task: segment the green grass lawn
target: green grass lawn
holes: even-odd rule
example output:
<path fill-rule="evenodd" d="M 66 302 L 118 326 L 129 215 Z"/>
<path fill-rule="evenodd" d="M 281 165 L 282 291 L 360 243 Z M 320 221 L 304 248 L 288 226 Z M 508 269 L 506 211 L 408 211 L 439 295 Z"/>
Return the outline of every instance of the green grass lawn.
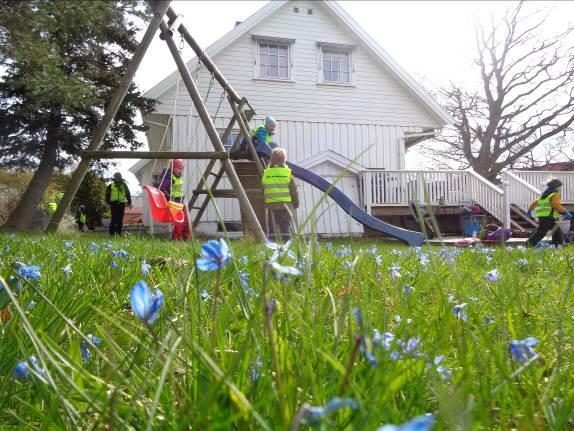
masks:
<path fill-rule="evenodd" d="M 24 236 L 1 234 L 0 239 L 0 274 L 4 279 L 0 302 L 8 303 L 0 324 L 0 429 L 229 430 L 349 429 L 374 431 L 386 424 L 402 424 L 418 416 L 432 413 L 435 420 L 433 429 L 474 430 L 574 430 L 574 334 L 573 255 L 571 249 L 476 248 L 472 249 L 411 248 L 372 242 L 300 242 L 290 245 L 296 259 L 284 252 L 276 261 L 285 267 L 299 267 L 301 275 L 276 274 L 282 268 L 270 263 L 273 249 L 244 241 L 230 241 L 232 257 L 219 271 L 196 270 L 201 243 L 175 243 L 157 239 L 126 237 L 113 240 L 103 237 Z M 132 308 L 129 291 L 140 280 L 164 293 L 164 301 L 154 322 L 138 320 Z M 516 358 L 509 348 L 511 341 L 535 337 L 539 342 Z M 24 362 L 33 355 L 38 363 Z"/>

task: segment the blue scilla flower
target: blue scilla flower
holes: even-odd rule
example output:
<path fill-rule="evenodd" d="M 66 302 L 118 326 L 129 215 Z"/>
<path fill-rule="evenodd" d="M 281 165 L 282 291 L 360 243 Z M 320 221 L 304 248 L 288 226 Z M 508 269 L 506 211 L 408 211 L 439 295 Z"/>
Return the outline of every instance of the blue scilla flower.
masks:
<path fill-rule="evenodd" d="M 303 273 L 298 269 L 294 267 L 283 266 L 276 262 L 272 262 L 269 264 L 273 274 L 280 280 L 286 276 L 299 276 Z"/>
<path fill-rule="evenodd" d="M 93 251 L 98 251 L 100 247 L 97 243 L 91 242 L 89 245 L 90 249 Z"/>
<path fill-rule="evenodd" d="M 281 245 L 271 241 L 266 242 L 266 247 L 274 251 L 270 259 L 272 262 L 285 255 L 287 255 L 293 259 L 297 260 L 296 256 L 293 251 L 290 250 L 291 245 L 293 240 L 289 240 L 283 245 Z"/>
<path fill-rule="evenodd" d="M 67 248 L 72 248 L 73 246 L 73 241 L 67 240 L 68 241 L 64 241 L 64 247 Z"/>
<path fill-rule="evenodd" d="M 120 250 L 112 251 L 111 253 L 112 257 L 118 257 L 124 259 L 126 259 L 128 256 L 128 252 L 122 249 L 118 249 Z"/>
<path fill-rule="evenodd" d="M 140 280 L 131 289 L 130 297 L 132 308 L 138 319 L 147 324 L 153 323 L 159 315 L 159 311 L 163 303 L 163 293 L 158 288 L 153 295 L 144 281 Z"/>
<path fill-rule="evenodd" d="M 21 380 L 26 379 L 32 375 L 32 367 L 36 372 L 36 373 L 42 376 L 46 376 L 46 371 L 38 365 L 38 361 L 36 357 L 32 355 L 28 359 L 27 361 L 23 361 L 17 364 L 14 370 L 13 374 L 16 379 Z"/>
<path fill-rule="evenodd" d="M 453 309 L 453 313 L 457 318 L 462 320 L 466 322 L 468 318 L 466 311 L 467 303 L 461 303 L 463 304 L 458 304 L 454 305 Z"/>
<path fill-rule="evenodd" d="M 89 334 L 85 337 L 88 339 L 89 343 L 85 340 L 80 343 L 80 347 L 82 359 L 85 363 L 89 361 L 91 357 L 89 347 L 90 349 L 90 344 L 96 347 L 100 345 L 102 342 L 102 338 L 94 336 L 95 335 Z"/>
<path fill-rule="evenodd" d="M 401 425 L 387 425 L 380 427 L 375 431 L 429 431 L 433 428 L 435 421 L 434 417 L 429 414 L 425 415 L 419 416 Z"/>
<path fill-rule="evenodd" d="M 240 283 L 245 293 L 249 295 L 253 295 L 254 291 L 253 290 L 249 285 L 249 283 L 250 275 L 244 270 L 242 269 L 238 271 Z"/>
<path fill-rule="evenodd" d="M 379 332 L 376 328 L 373 332 L 373 337 L 372 339 L 374 346 L 379 347 L 386 351 L 390 349 L 395 338 L 393 334 L 388 332 L 381 334 Z"/>
<path fill-rule="evenodd" d="M 65 275 L 66 274 L 68 276 L 72 275 L 72 273 L 71 264 L 69 264 L 64 267 L 61 268 Z"/>
<path fill-rule="evenodd" d="M 330 250 L 332 248 L 333 244 L 329 242 L 326 242 L 324 246 L 326 250 Z"/>
<path fill-rule="evenodd" d="M 111 262 L 111 267 L 114 269 L 118 267 L 118 265 L 113 259 Z"/>
<path fill-rule="evenodd" d="M 488 281 L 493 282 L 497 282 L 500 278 L 500 276 L 497 269 L 493 269 L 485 274 L 485 277 Z"/>
<path fill-rule="evenodd" d="M 227 244 L 222 238 L 220 241 L 210 240 L 201 246 L 202 253 L 202 257 L 198 258 L 196 261 L 197 268 L 202 271 L 216 271 L 220 270 L 228 263 L 231 258 L 231 253 Z"/>
<path fill-rule="evenodd" d="M 43 265 L 33 266 L 27 266 L 20 262 L 15 262 L 15 266 L 17 270 L 17 275 L 21 277 L 25 280 L 36 280 L 40 279 L 41 275 L 39 271 L 40 271 Z"/>
<path fill-rule="evenodd" d="M 305 412 L 304 419 L 305 423 L 311 425 L 316 425 L 321 423 L 323 419 L 338 411 L 347 407 L 354 409 L 358 408 L 357 403 L 353 399 L 349 398 L 343 398 L 335 397 L 324 406 L 314 407 L 308 407 Z"/>
<path fill-rule="evenodd" d="M 151 265 L 147 263 L 145 259 L 144 259 L 141 264 L 141 272 L 143 276 L 148 276 L 151 268 Z"/>
<path fill-rule="evenodd" d="M 512 340 L 509 345 L 510 352 L 517 362 L 523 364 L 534 358 L 538 357 L 538 355 L 533 348 L 539 342 L 537 338 L 533 337 L 529 337 L 522 340 Z"/>
<path fill-rule="evenodd" d="M 200 298 L 205 300 L 210 298 L 211 297 L 209 293 L 205 290 L 201 290 L 200 294 Z"/>
<path fill-rule="evenodd" d="M 248 263 L 248 256 L 245 255 L 240 258 L 240 262 L 244 265 L 247 265 Z"/>
<path fill-rule="evenodd" d="M 415 290 L 416 289 L 409 285 L 405 285 L 404 288 L 404 294 L 407 296 L 411 296 L 412 294 Z"/>

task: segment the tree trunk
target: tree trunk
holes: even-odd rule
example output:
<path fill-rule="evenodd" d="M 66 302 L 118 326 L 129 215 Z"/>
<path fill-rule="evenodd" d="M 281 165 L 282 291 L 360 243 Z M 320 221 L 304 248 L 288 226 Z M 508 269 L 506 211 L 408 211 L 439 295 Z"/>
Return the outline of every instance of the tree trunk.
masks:
<path fill-rule="evenodd" d="M 50 133 L 48 133 L 45 149 L 38 167 L 30 183 L 15 208 L 2 228 L 4 230 L 26 230 L 30 227 L 34 213 L 42 201 L 45 192 L 52 177 L 53 171 L 56 163 L 58 151 L 58 142 L 50 139 Z"/>

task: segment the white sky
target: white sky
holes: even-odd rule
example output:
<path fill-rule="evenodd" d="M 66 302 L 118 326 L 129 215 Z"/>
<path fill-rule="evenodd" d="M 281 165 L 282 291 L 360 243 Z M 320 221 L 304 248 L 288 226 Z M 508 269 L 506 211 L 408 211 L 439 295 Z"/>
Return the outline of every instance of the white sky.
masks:
<path fill-rule="evenodd" d="M 451 80 L 461 84 L 475 85 L 473 59 L 475 54 L 474 24 L 479 16 L 483 18 L 492 10 L 497 16 L 514 2 L 428 1 L 340 1 L 339 3 L 403 68 L 425 87 L 433 89 L 446 84 Z M 266 1 L 173 1 L 172 6 L 176 12 L 183 15 L 185 25 L 201 46 L 205 48 L 218 39 L 234 27 L 236 21 L 243 21 L 264 5 Z M 175 70 L 175 64 L 165 43 L 156 36 L 136 75 L 135 83 L 145 92 Z M 569 20 L 574 20 L 574 2 L 549 2 L 528 2 L 526 6 L 533 9 L 552 8 L 552 22 L 546 25 L 553 31 L 564 28 Z M 122 161 L 120 168 L 135 192 L 139 188 L 134 176 L 126 170 L 136 161 Z M 188 46 L 184 51 L 184 59 L 188 60 L 193 56 Z"/>

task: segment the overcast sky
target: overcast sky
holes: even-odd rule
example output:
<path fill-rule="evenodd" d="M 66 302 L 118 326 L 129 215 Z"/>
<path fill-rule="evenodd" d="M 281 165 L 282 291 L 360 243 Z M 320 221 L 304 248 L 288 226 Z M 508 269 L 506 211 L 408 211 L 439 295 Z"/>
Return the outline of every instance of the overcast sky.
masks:
<path fill-rule="evenodd" d="M 477 19 L 485 19 L 490 10 L 498 15 L 514 2 L 428 1 L 339 1 L 340 5 L 410 74 L 427 88 L 436 88 L 451 81 L 468 85 L 476 85 L 472 60 L 474 56 L 474 25 Z M 262 1 L 173 1 L 172 6 L 176 12 L 183 15 L 185 25 L 202 47 L 207 47 L 234 27 L 236 21 L 243 21 L 268 2 Z M 148 90 L 176 69 L 175 64 L 164 42 L 156 37 L 138 70 L 135 81 L 142 90 Z M 529 8 L 552 8 L 551 21 L 545 27 L 552 29 L 564 28 L 569 20 L 574 20 L 574 2 L 527 2 Z M 136 180 L 126 169 L 135 162 L 124 161 L 121 169 L 135 189 Z M 184 49 L 184 60 L 192 58 L 191 48 Z"/>

